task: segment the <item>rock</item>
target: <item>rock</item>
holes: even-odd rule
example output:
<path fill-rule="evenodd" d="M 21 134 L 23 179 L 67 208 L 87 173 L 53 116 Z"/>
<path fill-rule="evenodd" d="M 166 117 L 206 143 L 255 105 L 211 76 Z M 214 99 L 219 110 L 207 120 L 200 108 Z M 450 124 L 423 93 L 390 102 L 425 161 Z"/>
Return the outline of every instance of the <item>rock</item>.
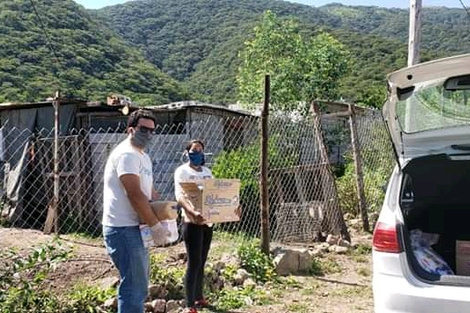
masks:
<path fill-rule="evenodd" d="M 168 292 L 164 286 L 160 285 L 150 285 L 148 289 L 148 293 L 150 298 L 153 299 L 161 299 L 165 298 L 168 294 Z"/>
<path fill-rule="evenodd" d="M 256 283 L 253 279 L 249 278 L 247 278 L 243 283 L 243 287 L 246 288 L 252 287 L 256 287 L 257 284 Z"/>
<path fill-rule="evenodd" d="M 338 243 L 338 246 L 343 247 L 347 247 L 347 248 L 351 247 L 351 243 L 348 241 L 341 239 L 340 239 Z"/>
<path fill-rule="evenodd" d="M 312 257 L 307 249 L 302 249 L 298 251 L 299 258 L 298 261 L 298 268 L 296 273 L 307 273 L 310 269 L 312 265 L 313 259 L 313 257 Z"/>
<path fill-rule="evenodd" d="M 213 268 L 214 268 L 215 271 L 219 272 L 226 267 L 226 266 L 225 262 L 221 261 L 219 261 L 215 263 Z"/>
<path fill-rule="evenodd" d="M 144 309 L 146 313 L 148 312 L 151 313 L 149 312 L 153 313 L 154 311 L 153 312 L 153 307 L 151 302 L 148 302 L 144 303 Z"/>
<path fill-rule="evenodd" d="M 334 246 L 334 251 L 332 251 L 338 254 L 343 254 L 348 252 L 348 248 L 346 247 L 338 246 Z"/>
<path fill-rule="evenodd" d="M 106 309 L 117 309 L 117 297 L 115 297 L 110 299 L 109 299 L 104 302 L 103 307 Z"/>
<path fill-rule="evenodd" d="M 328 250 L 330 246 L 330 244 L 326 242 L 324 242 L 320 244 L 316 247 L 319 249 L 324 252 L 328 251 Z"/>
<path fill-rule="evenodd" d="M 217 279 L 213 282 L 211 288 L 212 286 L 212 291 L 219 291 L 224 288 L 225 284 L 225 278 L 223 276 L 219 276 L 218 279 Z"/>
<path fill-rule="evenodd" d="M 326 242 L 331 245 L 333 245 L 337 244 L 340 238 L 340 237 L 335 235 L 329 234 L 327 237 Z"/>
<path fill-rule="evenodd" d="M 309 253 L 311 257 L 321 257 L 323 255 L 324 251 L 323 251 L 317 247 L 312 250 L 309 250 L 308 253 Z"/>
<path fill-rule="evenodd" d="M 245 297 L 244 301 L 246 306 L 252 306 L 253 304 L 253 300 L 249 297 Z"/>
<path fill-rule="evenodd" d="M 239 267 L 239 260 L 237 256 L 233 254 L 223 254 L 219 262 L 223 262 L 225 265 L 225 267 L 229 266 L 229 265 L 237 267 Z"/>
<path fill-rule="evenodd" d="M 152 300 L 151 306 L 152 304 L 153 311 L 151 312 L 158 313 L 165 313 L 166 307 L 166 301 L 163 299 L 157 299 L 153 301 Z"/>
<path fill-rule="evenodd" d="M 235 286 L 242 285 L 243 285 L 244 281 L 245 280 L 243 276 L 237 273 L 233 277 L 233 283 Z"/>
<path fill-rule="evenodd" d="M 294 249 L 290 250 L 284 250 L 276 255 L 274 258 L 274 263 L 276 267 L 276 271 L 278 274 L 283 276 L 291 274 L 295 274 L 308 271 L 310 269 L 313 259 L 308 250 L 304 249 Z"/>
<path fill-rule="evenodd" d="M 237 272 L 237 274 L 241 275 L 244 279 L 246 279 L 250 277 L 251 275 L 244 269 L 238 269 Z"/>
<path fill-rule="evenodd" d="M 170 300 L 166 302 L 166 312 L 168 313 L 177 312 L 181 307 L 179 303 L 175 300 Z"/>
<path fill-rule="evenodd" d="M 106 277 L 102 279 L 101 279 L 97 282 L 98 286 L 106 290 L 117 287 L 119 285 L 120 279 L 117 277 Z"/>
<path fill-rule="evenodd" d="M 361 228 L 362 226 L 362 220 L 358 218 L 354 219 L 350 219 L 348 222 L 351 227 L 356 228 Z"/>

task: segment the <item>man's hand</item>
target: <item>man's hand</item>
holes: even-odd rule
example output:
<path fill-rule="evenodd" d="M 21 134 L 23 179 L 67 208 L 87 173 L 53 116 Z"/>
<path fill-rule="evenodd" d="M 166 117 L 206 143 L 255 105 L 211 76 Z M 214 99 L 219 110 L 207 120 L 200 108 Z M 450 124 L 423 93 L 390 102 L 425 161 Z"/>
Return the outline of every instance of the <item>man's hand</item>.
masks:
<path fill-rule="evenodd" d="M 160 197 L 160 196 L 157 190 L 156 190 L 152 188 L 152 193 L 151 195 L 152 201 L 157 201 Z"/>
<path fill-rule="evenodd" d="M 170 231 L 166 229 L 159 222 L 157 223 L 151 227 L 153 240 L 156 246 L 160 246 L 166 244 L 170 235 L 171 235 Z"/>

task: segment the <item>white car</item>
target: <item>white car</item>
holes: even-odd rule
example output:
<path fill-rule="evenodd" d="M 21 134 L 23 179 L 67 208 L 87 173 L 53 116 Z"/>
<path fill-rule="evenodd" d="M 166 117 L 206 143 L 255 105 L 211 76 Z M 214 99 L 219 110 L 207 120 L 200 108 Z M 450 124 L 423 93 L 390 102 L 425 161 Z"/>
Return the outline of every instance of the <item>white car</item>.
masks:
<path fill-rule="evenodd" d="M 396 312 L 419 313 L 459 313 L 470 312 L 470 54 L 424 63 L 397 71 L 388 76 L 389 97 L 383 109 L 384 118 L 394 146 L 397 163 L 389 181 L 383 206 L 373 234 L 373 284 L 374 306 L 376 313 Z"/>

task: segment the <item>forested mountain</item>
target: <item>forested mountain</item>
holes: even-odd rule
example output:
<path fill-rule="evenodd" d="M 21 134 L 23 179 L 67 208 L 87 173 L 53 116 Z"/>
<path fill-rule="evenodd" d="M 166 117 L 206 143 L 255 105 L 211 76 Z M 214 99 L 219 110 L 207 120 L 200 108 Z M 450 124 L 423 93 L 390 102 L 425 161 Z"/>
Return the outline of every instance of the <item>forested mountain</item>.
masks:
<path fill-rule="evenodd" d="M 59 87 L 65 95 L 98 100 L 104 100 L 109 93 L 122 93 L 131 97 L 140 104 L 161 104 L 186 98 L 186 94 L 177 81 L 171 78 L 145 59 L 139 50 L 133 47 L 110 31 L 93 13 L 88 12 L 71 0 L 35 0 L 36 8 L 49 37 L 55 54 L 48 47 L 47 37 L 41 29 L 41 22 L 37 17 L 30 1 L 24 0 L 1 0 L 0 5 L 0 102 L 9 101 L 37 101 L 52 96 Z"/>
<path fill-rule="evenodd" d="M 344 99 L 360 101 L 374 93 L 384 93 L 386 73 L 406 66 L 408 26 L 408 11 L 400 9 L 389 9 L 374 7 L 354 7 L 335 4 L 317 8 L 283 1 L 263 0 L 171 0 L 140 0 L 105 8 L 98 11 L 114 30 L 125 39 L 142 50 L 148 60 L 177 80 L 186 82 L 188 89 L 202 99 L 214 102 L 227 103 L 236 101 L 236 90 L 235 77 L 239 64 L 238 53 L 243 47 L 243 43 L 252 35 L 254 26 L 259 20 L 261 13 L 268 9 L 275 13 L 280 17 L 298 19 L 306 36 L 317 34 L 321 31 L 328 31 L 346 45 L 353 55 L 352 72 L 342 82 Z M 423 18 L 423 60 L 444 56 L 448 56 L 470 51 L 470 28 L 464 9 L 425 8 Z"/>
<path fill-rule="evenodd" d="M 114 92 L 126 94 L 141 104 L 158 104 L 190 98 L 218 103 L 231 103 L 237 100 L 235 79 L 240 61 L 238 54 L 244 47 L 244 42 L 253 35 L 253 28 L 260 20 L 262 12 L 269 9 L 282 18 L 293 18 L 299 22 L 306 38 L 327 30 L 346 46 L 352 55 L 351 73 L 341 81 L 343 99 L 366 103 L 368 98 L 383 96 L 385 88 L 385 74 L 406 65 L 408 25 L 408 10 L 371 7 L 355 7 L 336 4 L 318 8 L 277 0 L 139 0 L 98 10 L 86 10 L 71 0 L 33 0 L 51 40 L 56 56 L 48 49 L 47 40 L 29 0 L 0 0 L 0 102 L 9 101 L 40 100 L 52 95 L 57 88 L 68 94 L 84 98 L 104 100 L 105 96 Z M 422 60 L 470 52 L 470 22 L 463 9 L 425 8 L 423 16 Z"/>

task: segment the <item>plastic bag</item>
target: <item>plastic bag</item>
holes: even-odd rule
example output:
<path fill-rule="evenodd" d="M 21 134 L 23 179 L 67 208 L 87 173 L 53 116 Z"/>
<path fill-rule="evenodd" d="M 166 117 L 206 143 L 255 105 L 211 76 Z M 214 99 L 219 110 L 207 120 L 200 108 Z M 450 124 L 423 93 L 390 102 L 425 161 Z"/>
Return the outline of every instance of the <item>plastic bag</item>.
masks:
<path fill-rule="evenodd" d="M 439 239 L 439 235 L 435 234 L 423 233 L 420 229 L 416 229 L 411 231 L 410 230 L 410 234 L 412 249 L 416 259 L 421 267 L 426 271 L 432 274 L 439 275 L 454 275 L 454 272 L 452 270 L 440 255 L 439 255 L 430 247 L 437 243 Z"/>
<path fill-rule="evenodd" d="M 152 230 L 146 225 L 140 225 L 140 229 L 143 242 L 145 247 L 148 248 L 154 246 L 162 246 L 173 243 L 178 240 L 179 236 L 176 220 L 165 220 L 157 223 L 156 225 L 163 230 L 169 235 L 163 236 L 156 241 L 152 233 Z"/>

